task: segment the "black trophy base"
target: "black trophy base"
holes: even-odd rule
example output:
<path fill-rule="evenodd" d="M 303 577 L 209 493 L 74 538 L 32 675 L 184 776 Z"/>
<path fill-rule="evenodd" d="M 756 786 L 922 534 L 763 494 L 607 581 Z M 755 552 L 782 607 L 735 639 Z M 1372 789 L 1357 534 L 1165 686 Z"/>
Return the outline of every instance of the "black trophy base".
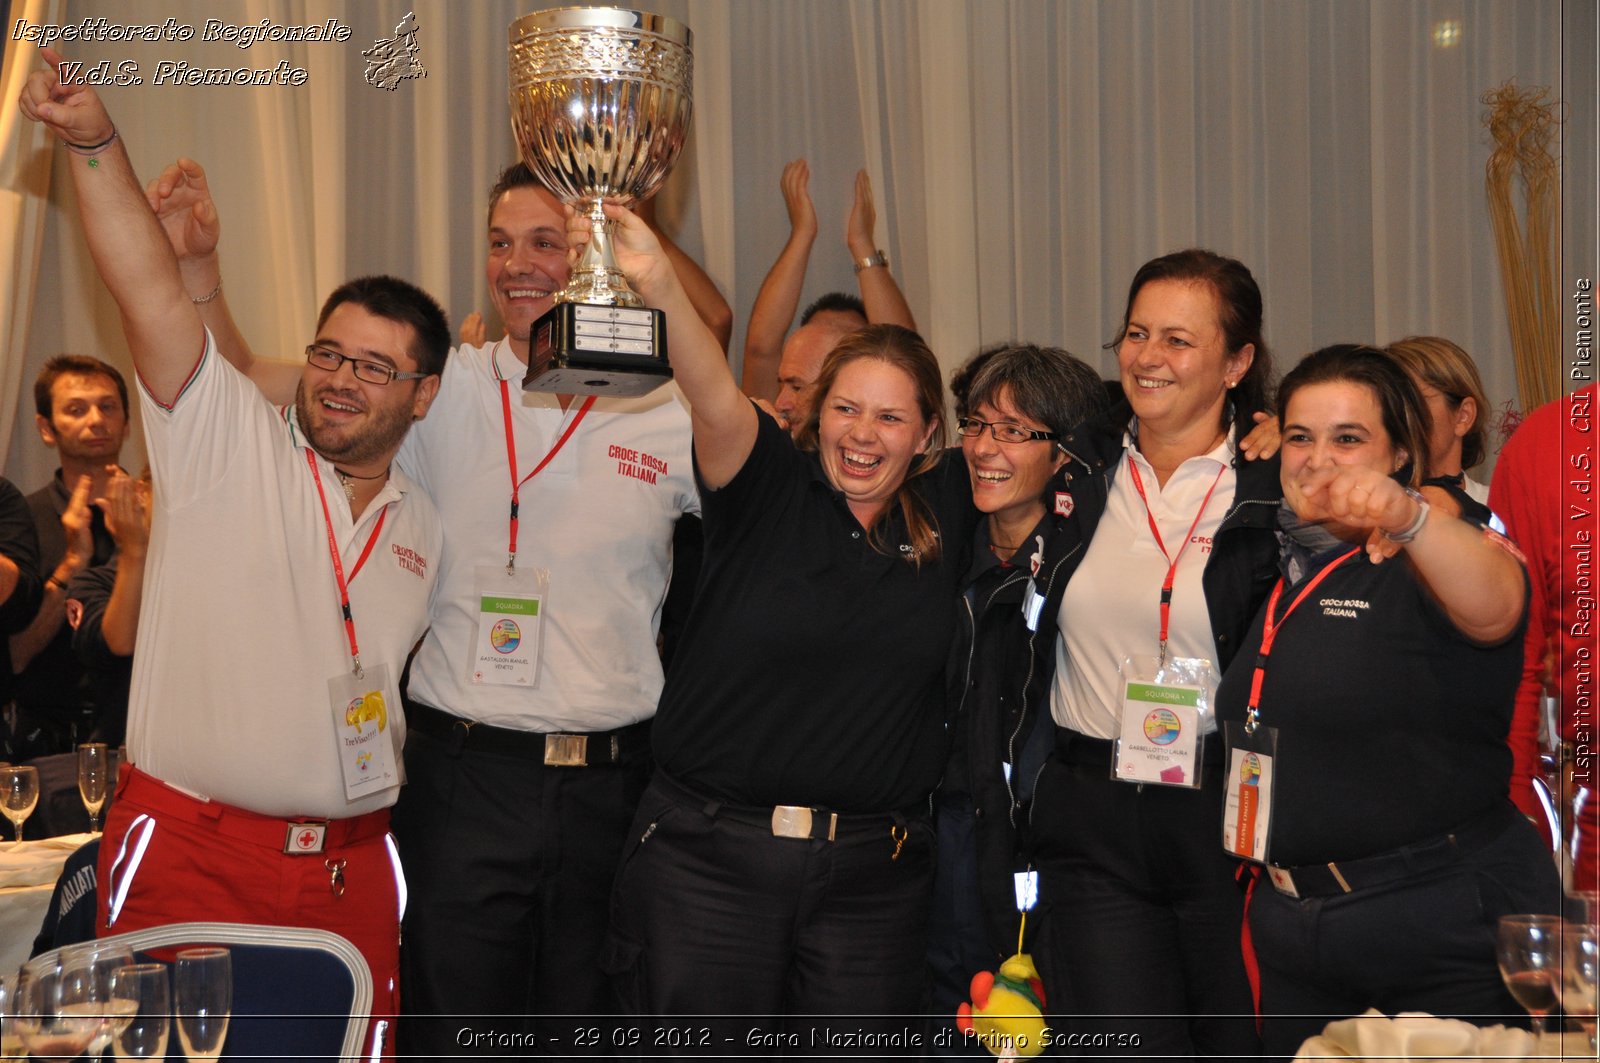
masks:
<path fill-rule="evenodd" d="M 666 357 L 665 315 L 659 310 L 560 302 L 534 323 L 531 335 L 530 367 L 523 381 L 523 390 L 567 394 L 628 397 L 646 394 L 671 379 L 672 373 Z"/>

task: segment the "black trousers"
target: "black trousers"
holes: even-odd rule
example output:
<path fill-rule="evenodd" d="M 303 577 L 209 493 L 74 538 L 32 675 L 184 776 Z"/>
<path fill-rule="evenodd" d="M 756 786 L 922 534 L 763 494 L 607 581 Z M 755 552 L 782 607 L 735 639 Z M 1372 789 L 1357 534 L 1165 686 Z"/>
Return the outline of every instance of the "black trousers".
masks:
<path fill-rule="evenodd" d="M 926 815 L 842 817 L 834 841 L 773 836 L 770 809 L 731 809 L 694 795 L 657 774 L 641 802 L 613 897 L 611 966 L 628 1011 L 650 1017 L 640 1055 L 759 1057 L 771 1055 L 870 1056 L 916 1055 L 920 1042 L 926 923 L 933 871 L 932 829 Z"/>
<path fill-rule="evenodd" d="M 393 824 L 410 893 L 402 927 L 400 1053 L 430 1057 L 547 1054 L 562 1056 L 591 1055 L 611 1038 L 593 1033 L 618 1013 L 618 1003 L 599 962 L 607 931 L 608 900 L 624 839 L 648 770 L 647 760 L 609 766 L 549 767 L 534 758 L 452 748 L 451 744 L 412 728 L 405 749 L 408 780 L 394 809 Z"/>
<path fill-rule="evenodd" d="M 1034 800 L 1032 827 L 1040 884 L 1040 928 L 1034 954 L 1045 983 L 1057 1055 L 1249 1058 L 1260 1052 L 1241 948 L 1244 891 L 1235 878 L 1236 863 L 1221 848 L 1222 799 L 1220 741 L 1211 736 L 1201 790 L 1124 783 L 1110 778 L 1111 743 L 1061 732 L 1057 749 L 1041 774 Z"/>
<path fill-rule="evenodd" d="M 1516 815 L 1500 836 L 1445 867 L 1392 884 L 1329 897 L 1294 898 L 1280 893 L 1263 877 L 1256 887 L 1249 912 L 1254 944 L 1261 966 L 1264 1033 L 1268 1054 L 1291 1059 L 1307 1037 L 1320 1033 L 1328 1022 L 1376 1008 L 1391 1015 L 1401 1011 L 1419 1011 L 1486 1024 L 1525 1024 L 1525 1014 L 1504 987 L 1496 962 L 1497 921 L 1505 913 L 1558 913 L 1562 890 L 1551 855 L 1533 825 Z"/>

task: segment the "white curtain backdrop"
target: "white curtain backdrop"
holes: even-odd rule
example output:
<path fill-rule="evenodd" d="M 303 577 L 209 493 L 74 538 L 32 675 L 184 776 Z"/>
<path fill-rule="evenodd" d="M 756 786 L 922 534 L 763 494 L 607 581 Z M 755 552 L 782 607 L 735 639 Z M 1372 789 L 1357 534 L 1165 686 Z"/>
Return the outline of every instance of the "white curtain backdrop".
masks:
<path fill-rule="evenodd" d="M 719 283 L 735 313 L 734 362 L 757 286 L 788 234 L 778 180 L 786 159 L 808 157 L 822 230 L 802 300 L 855 283 L 842 237 L 855 169 L 868 168 L 877 196 L 879 238 L 925 334 L 948 368 L 985 343 L 1016 338 L 1066 346 L 1111 375 L 1112 357 L 1099 348 L 1113 333 L 1133 270 L 1150 256 L 1197 243 L 1238 257 L 1253 269 L 1266 295 L 1267 333 L 1281 371 L 1311 347 L 1348 340 L 1384 342 L 1414 332 L 1447 334 L 1475 355 L 1495 405 L 1515 399 L 1515 380 L 1484 189 L 1483 93 L 1510 78 L 1564 96 L 1565 288 L 1595 272 L 1595 4 L 1538 0 L 651 0 L 646 6 L 687 21 L 696 33 L 696 113 L 690 144 L 663 195 L 662 218 Z M 190 42 L 65 44 L 72 59 L 137 63 L 146 83 L 103 90 L 137 167 L 148 179 L 182 153 L 206 165 L 224 216 L 223 265 L 231 303 L 258 351 L 289 357 L 307 342 L 321 296 L 349 275 L 385 270 L 413 279 L 436 294 L 454 319 L 489 306 L 482 274 L 485 191 L 514 154 L 506 107 L 505 26 L 537 5 L 526 0 L 234 0 L 63 0 L 54 19 L 193 25 Z M 128 365 L 114 313 L 88 262 L 59 172 L 51 184 L 36 285 L 24 269 L 1 294 L 9 336 L 0 383 L 0 429 L 6 475 L 31 490 L 55 465 L 32 429 L 27 383 L 50 353 L 76 349 Z M 208 67 L 272 67 L 280 58 L 309 71 L 304 87 L 189 87 L 152 84 L 161 59 Z M 386 37 L 414 9 L 426 76 L 388 92 L 365 83 L 361 50 Z M 204 22 L 317 24 L 331 17 L 352 28 L 348 43 L 203 43 Z M 27 260 L 29 207 L 7 206 L 0 219 L 12 261 Z M 16 95 L 14 25 L 35 9 L 13 3 L 3 78 L 6 131 Z M 8 160 L 9 197 L 33 170 L 43 159 Z"/>

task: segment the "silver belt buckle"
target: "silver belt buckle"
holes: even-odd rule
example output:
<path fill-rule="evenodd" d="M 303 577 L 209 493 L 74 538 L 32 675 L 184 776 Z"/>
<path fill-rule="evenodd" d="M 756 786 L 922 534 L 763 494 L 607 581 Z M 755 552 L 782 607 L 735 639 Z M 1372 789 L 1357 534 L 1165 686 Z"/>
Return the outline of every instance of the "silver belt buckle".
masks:
<path fill-rule="evenodd" d="M 545 739 L 544 764 L 548 766 L 581 767 L 587 766 L 587 736 L 571 734 L 546 734 Z"/>
<path fill-rule="evenodd" d="M 772 818 L 772 832 L 775 837 L 799 838 L 806 839 L 813 837 L 814 814 L 812 808 L 800 806 L 774 806 Z M 828 813 L 826 840 L 834 842 L 837 820 L 837 813 Z"/>
<path fill-rule="evenodd" d="M 325 848 L 328 825 L 327 821 L 291 823 L 286 824 L 286 832 L 283 853 L 290 855 L 310 855 L 321 854 Z"/>
<path fill-rule="evenodd" d="M 1288 869 L 1270 866 L 1267 869 L 1272 884 L 1279 892 L 1298 899 L 1300 895 L 1294 883 L 1292 875 Z"/>

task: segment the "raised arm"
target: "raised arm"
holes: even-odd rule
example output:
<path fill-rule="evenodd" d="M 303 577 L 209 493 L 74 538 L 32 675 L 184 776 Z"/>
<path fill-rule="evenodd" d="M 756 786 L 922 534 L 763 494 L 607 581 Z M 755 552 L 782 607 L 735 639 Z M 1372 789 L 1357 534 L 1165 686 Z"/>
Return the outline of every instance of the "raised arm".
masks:
<path fill-rule="evenodd" d="M 810 252 L 817 236 L 818 226 L 814 206 L 808 192 L 809 168 L 804 158 L 786 163 L 781 180 L 781 187 L 791 226 L 790 236 L 759 289 L 746 330 L 742 377 L 744 394 L 771 401 L 778 393 L 777 375 L 784 340 L 797 312 L 808 266 Z"/>
<path fill-rule="evenodd" d="M 731 337 L 732 323 L 732 311 L 716 284 L 698 263 L 678 246 L 658 223 L 656 218 L 655 199 L 651 198 L 637 206 L 636 212 L 657 237 L 673 265 L 691 303 L 726 354 Z"/>
<path fill-rule="evenodd" d="M 194 160 L 184 157 L 171 164 L 146 187 L 146 198 L 162 226 L 177 258 L 185 290 L 201 315 L 223 357 L 249 377 L 272 403 L 283 405 L 293 401 L 301 370 L 300 363 L 257 359 L 234 319 L 223 288 L 219 254 L 220 218 L 202 166 Z"/>
<path fill-rule="evenodd" d="M 870 180 L 866 170 L 862 168 L 856 175 L 853 205 L 846 225 L 846 243 L 856 270 L 857 281 L 869 324 L 897 324 L 916 332 L 917 326 L 911 311 L 887 264 L 862 267 L 864 261 L 875 258 L 878 248 L 874 235 L 876 216 Z"/>
<path fill-rule="evenodd" d="M 44 580 L 39 609 L 28 626 L 10 637 L 10 652 L 13 670 L 19 673 L 55 638 L 66 618 L 66 589 L 71 580 L 91 564 L 93 551 L 90 503 L 91 477 L 85 473 L 79 477 L 60 520 L 64 534 L 65 550 L 62 558 Z"/>
<path fill-rule="evenodd" d="M 1312 509 L 1298 514 L 1304 519 L 1331 518 L 1347 525 L 1403 537 L 1415 529 L 1415 537 L 1403 543 L 1403 553 L 1431 595 L 1460 632 L 1481 643 L 1497 643 L 1517 628 L 1528 592 L 1521 564 L 1510 552 L 1478 527 L 1415 500 L 1389 476 L 1367 468 L 1329 466 L 1306 473 L 1300 484 L 1300 493 Z M 1374 561 L 1380 560 L 1377 549 L 1368 546 Z"/>
<path fill-rule="evenodd" d="M 757 435 L 757 411 L 736 383 L 721 347 L 696 313 L 667 254 L 649 227 L 633 213 L 609 202 L 604 206 L 607 217 L 617 222 L 613 246 L 617 264 L 647 305 L 665 312 L 669 359 L 676 381 L 690 404 L 696 457 L 700 475 L 709 488 L 716 489 L 730 481 L 747 460 Z M 589 239 L 589 219 L 567 207 L 569 260 L 575 264 Z"/>
<path fill-rule="evenodd" d="M 96 92 L 86 85 L 63 86 L 57 72 L 63 57 L 52 49 L 41 50 L 51 69 L 31 73 L 22 92 L 20 106 L 24 115 L 49 127 L 68 147 L 67 162 L 87 243 L 100 275 L 118 305 L 126 337 L 142 384 L 159 403 L 173 404 L 202 354 L 203 328 L 198 311 L 184 290 L 175 256 L 145 197 L 110 117 Z"/>

